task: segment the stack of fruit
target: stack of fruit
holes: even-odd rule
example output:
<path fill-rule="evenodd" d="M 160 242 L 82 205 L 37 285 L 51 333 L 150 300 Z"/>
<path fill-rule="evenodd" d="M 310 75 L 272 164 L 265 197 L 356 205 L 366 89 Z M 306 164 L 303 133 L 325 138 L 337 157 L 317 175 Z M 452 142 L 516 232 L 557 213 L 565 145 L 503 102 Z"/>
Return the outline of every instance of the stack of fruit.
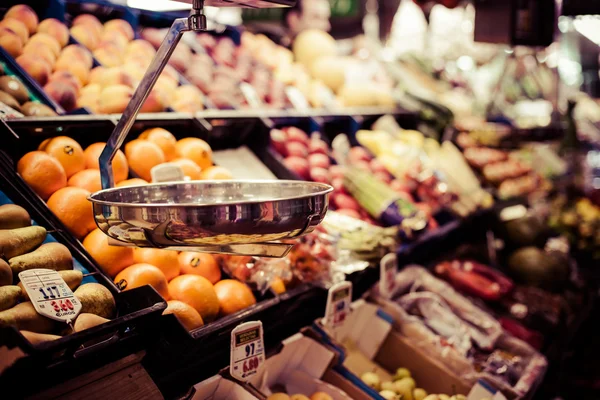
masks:
<path fill-rule="evenodd" d="M 374 372 L 366 372 L 361 376 L 361 380 L 370 387 L 378 391 L 381 396 L 387 400 L 466 400 L 465 395 L 455 395 L 451 396 L 444 394 L 428 394 L 423 388 L 417 388 L 414 380 L 411 376 L 411 372 L 405 368 L 398 368 L 394 376 L 392 381 L 381 382 L 381 378 Z"/>
<path fill-rule="evenodd" d="M 68 248 L 60 243 L 51 241 L 44 243 L 47 238 L 47 230 L 39 226 L 31 226 L 31 218 L 25 209 L 13 204 L 4 204 L 0 209 L 0 324 L 16 327 L 33 345 L 57 339 L 63 335 L 88 329 L 106 322 L 115 315 L 116 305 L 112 293 L 103 285 L 96 283 L 81 284 L 83 279 L 83 272 L 73 269 L 73 259 Z M 82 304 L 82 310 L 75 321 L 72 329 L 37 313 L 18 277 L 19 273 L 27 270 L 40 268 L 54 270 L 58 272 Z"/>
<path fill-rule="evenodd" d="M 57 114 L 51 108 L 43 104 L 33 100 L 29 92 L 24 84 L 17 77 L 7 75 L 0 64 L 0 102 L 16 111 L 21 113 L 26 116 L 54 116 Z"/>
<path fill-rule="evenodd" d="M 283 393 L 275 393 L 267 397 L 267 400 L 333 400 L 333 397 L 328 394 L 324 392 L 314 392 L 310 397 L 302 394 L 298 394 L 290 395 Z"/>
<path fill-rule="evenodd" d="M 42 199 L 46 200 L 49 208 L 76 238 L 83 241 L 84 247 L 100 267 L 123 291 L 148 284 L 154 287 L 170 304 L 165 313 L 175 313 L 187 329 L 194 329 L 221 316 L 232 314 L 255 303 L 256 299 L 249 287 L 238 281 L 227 279 L 221 280 L 221 270 L 215 258 L 208 254 L 151 249 L 134 249 L 126 247 L 109 246 L 107 236 L 96 227 L 91 206 L 87 199 L 88 194 L 101 189 L 98 157 L 104 147 L 104 143 L 95 143 L 84 149 L 74 140 L 67 137 L 57 137 L 43 141 L 38 150 L 28 153 L 18 162 L 17 168 L 20 175 Z M 140 137 L 126 144 L 124 153 L 119 150 L 113 161 L 113 172 L 117 186 L 144 185 L 151 179 L 151 168 L 166 162 L 177 164 L 188 178 L 195 179 L 231 179 L 231 174 L 224 168 L 212 165 L 212 150 L 206 142 L 197 138 L 185 138 L 177 141 L 171 133 L 161 128 L 154 128 L 143 132 Z M 138 178 L 128 179 L 130 169 Z"/>
<path fill-rule="evenodd" d="M 154 47 L 147 41 L 142 39 L 134 40 L 134 30 L 127 21 L 120 19 L 110 20 L 103 24 L 94 16 L 89 14 L 82 14 L 75 18 L 70 32 L 72 36 L 93 53 L 93 57 L 102 65 L 91 70 L 91 61 L 88 70 L 88 78 L 84 83 L 77 101 L 77 107 L 85 107 L 96 113 L 122 113 L 133 95 L 133 91 L 141 79 L 156 53 Z M 203 94 L 191 85 L 179 86 L 179 73 L 171 66 L 167 65 L 158 80 L 140 112 L 163 112 L 169 107 L 176 111 L 185 112 L 195 112 L 204 109 Z"/>

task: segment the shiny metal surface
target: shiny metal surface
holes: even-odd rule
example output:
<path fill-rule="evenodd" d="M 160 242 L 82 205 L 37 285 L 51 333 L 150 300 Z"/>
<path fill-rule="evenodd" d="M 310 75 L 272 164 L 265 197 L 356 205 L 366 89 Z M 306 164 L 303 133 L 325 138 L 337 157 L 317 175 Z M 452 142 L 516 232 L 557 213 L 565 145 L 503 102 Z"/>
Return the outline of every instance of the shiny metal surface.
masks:
<path fill-rule="evenodd" d="M 319 183 L 295 181 L 192 181 L 108 189 L 92 194 L 89 198 L 93 205 L 95 219 L 99 228 L 112 238 L 127 243 L 144 247 L 162 247 L 214 246 L 215 250 L 236 254 L 258 252 L 262 255 L 269 250 L 235 247 L 235 245 L 257 245 L 278 240 L 294 238 L 310 232 L 323 220 L 328 207 L 328 195 L 332 190 L 331 186 Z M 281 248 L 274 248 L 274 253 L 281 253 Z"/>

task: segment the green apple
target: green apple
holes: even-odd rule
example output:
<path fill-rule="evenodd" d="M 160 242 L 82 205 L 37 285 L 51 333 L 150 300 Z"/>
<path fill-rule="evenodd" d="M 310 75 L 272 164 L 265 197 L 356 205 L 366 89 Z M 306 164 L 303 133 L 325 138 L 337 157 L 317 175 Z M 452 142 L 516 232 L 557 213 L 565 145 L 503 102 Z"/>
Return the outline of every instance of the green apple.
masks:
<path fill-rule="evenodd" d="M 428 396 L 426 391 L 424 389 L 420 388 L 416 388 L 415 390 L 414 388 L 413 394 L 414 400 L 423 400 Z"/>
<path fill-rule="evenodd" d="M 394 376 L 394 381 L 409 377 L 411 377 L 411 371 L 406 368 L 398 368 Z"/>
<path fill-rule="evenodd" d="M 389 400 L 395 400 L 399 399 L 399 397 L 394 391 L 388 390 L 383 390 L 379 392 L 379 395 L 383 397 L 384 399 Z"/>
<path fill-rule="evenodd" d="M 378 391 L 380 390 L 380 379 L 378 375 L 376 373 L 372 372 L 366 372 L 361 376 L 361 380 L 370 387 Z"/>

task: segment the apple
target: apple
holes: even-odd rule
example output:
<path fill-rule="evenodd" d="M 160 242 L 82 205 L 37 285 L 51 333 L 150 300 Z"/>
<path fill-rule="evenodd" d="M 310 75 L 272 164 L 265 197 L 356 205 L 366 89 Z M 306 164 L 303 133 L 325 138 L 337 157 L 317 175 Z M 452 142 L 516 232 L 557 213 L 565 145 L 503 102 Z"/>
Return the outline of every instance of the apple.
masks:
<path fill-rule="evenodd" d="M 309 152 L 312 154 L 319 153 L 327 155 L 329 152 L 329 147 L 326 142 L 320 139 L 311 139 L 309 143 Z"/>
<path fill-rule="evenodd" d="M 315 167 L 327 169 L 330 167 L 330 160 L 328 156 L 324 154 L 318 153 L 316 154 L 311 154 L 308 156 L 308 160 L 309 164 L 311 167 Z"/>
<path fill-rule="evenodd" d="M 270 132 L 270 138 L 271 144 L 276 151 L 284 157 L 288 155 L 286 146 L 287 136 L 285 132 L 281 130 L 277 129 L 272 129 Z"/>
<path fill-rule="evenodd" d="M 364 161 L 369 162 L 372 158 L 368 151 L 362 147 L 358 146 L 355 146 L 350 149 L 348 156 L 351 161 Z"/>
<path fill-rule="evenodd" d="M 367 372 L 363 374 L 362 373 L 361 379 L 366 385 L 378 391 L 380 388 L 380 379 L 378 375 L 376 373 L 372 372 Z"/>
<path fill-rule="evenodd" d="M 286 157 L 283 162 L 286 167 L 295 173 L 299 176 L 304 179 L 309 179 L 309 166 L 308 161 L 304 158 L 294 156 Z"/>
<path fill-rule="evenodd" d="M 289 127 L 285 128 L 281 128 L 288 134 L 288 139 L 291 141 L 299 142 L 307 146 L 309 142 L 309 138 L 307 134 L 302 130 L 296 127 Z"/>
<path fill-rule="evenodd" d="M 333 199 L 335 206 L 339 209 L 350 209 L 354 210 L 358 212 L 361 208 L 358 202 L 354 198 L 349 195 L 342 193 L 338 193 Z"/>
<path fill-rule="evenodd" d="M 388 173 L 387 169 L 386 168 L 382 162 L 377 159 L 372 159 L 370 162 L 370 167 L 372 172 L 374 173 L 381 172 Z"/>
<path fill-rule="evenodd" d="M 326 169 L 317 167 L 311 167 L 310 172 L 310 176 L 313 181 L 321 183 L 325 183 L 329 184 L 330 182 L 330 175 L 328 171 Z M 310 166 L 310 161 L 309 164 Z"/>
<path fill-rule="evenodd" d="M 371 172 L 369 163 L 366 161 L 359 160 L 357 161 L 352 161 L 351 159 L 351 165 L 353 165 L 355 167 L 364 171 Z"/>
<path fill-rule="evenodd" d="M 382 171 L 374 173 L 374 176 L 381 181 L 385 183 L 390 183 L 392 180 L 391 176 L 386 172 L 380 172 Z"/>
<path fill-rule="evenodd" d="M 330 171 L 331 183 L 331 184 L 334 189 L 334 193 L 345 193 L 346 191 L 344 187 L 344 182 L 343 178 L 334 178 Z"/>
<path fill-rule="evenodd" d="M 306 158 L 308 155 L 308 151 L 305 145 L 301 143 L 297 142 L 289 142 L 285 144 L 286 150 L 286 154 L 289 156 L 293 156 Z"/>

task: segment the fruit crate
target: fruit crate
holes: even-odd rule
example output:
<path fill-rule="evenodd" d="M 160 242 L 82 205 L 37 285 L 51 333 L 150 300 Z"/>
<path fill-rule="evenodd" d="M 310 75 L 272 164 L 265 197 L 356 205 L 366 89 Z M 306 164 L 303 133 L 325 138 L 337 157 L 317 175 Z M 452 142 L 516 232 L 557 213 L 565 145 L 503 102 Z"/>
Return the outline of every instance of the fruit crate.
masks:
<path fill-rule="evenodd" d="M 34 393 L 101 366 L 100 361 L 105 363 L 132 352 L 140 350 L 147 339 L 154 332 L 151 328 L 157 321 L 166 306 L 165 302 L 152 287 L 147 286 L 120 293 L 108 278 L 104 276 L 90 260 L 89 257 L 71 244 L 70 235 L 54 224 L 49 215 L 25 187 L 19 186 L 19 180 L 4 154 L 0 159 L 0 205 L 13 203 L 25 208 L 36 224 L 47 228 L 48 236 L 45 242 L 58 242 L 66 245 L 73 257 L 75 269 L 85 274 L 82 284 L 93 282 L 99 283 L 109 289 L 116 301 L 116 317 L 104 324 L 54 340 L 35 345 L 31 344 L 19 331 L 11 327 L 0 327 L 0 343 L 10 349 L 15 348 L 25 356 L 19 359 L 0 376 L 0 382 L 10 393 L 14 390 L 20 396 Z M 36 379 L 24 387 L 15 387 L 14 381 L 32 373 L 36 374 Z"/>

